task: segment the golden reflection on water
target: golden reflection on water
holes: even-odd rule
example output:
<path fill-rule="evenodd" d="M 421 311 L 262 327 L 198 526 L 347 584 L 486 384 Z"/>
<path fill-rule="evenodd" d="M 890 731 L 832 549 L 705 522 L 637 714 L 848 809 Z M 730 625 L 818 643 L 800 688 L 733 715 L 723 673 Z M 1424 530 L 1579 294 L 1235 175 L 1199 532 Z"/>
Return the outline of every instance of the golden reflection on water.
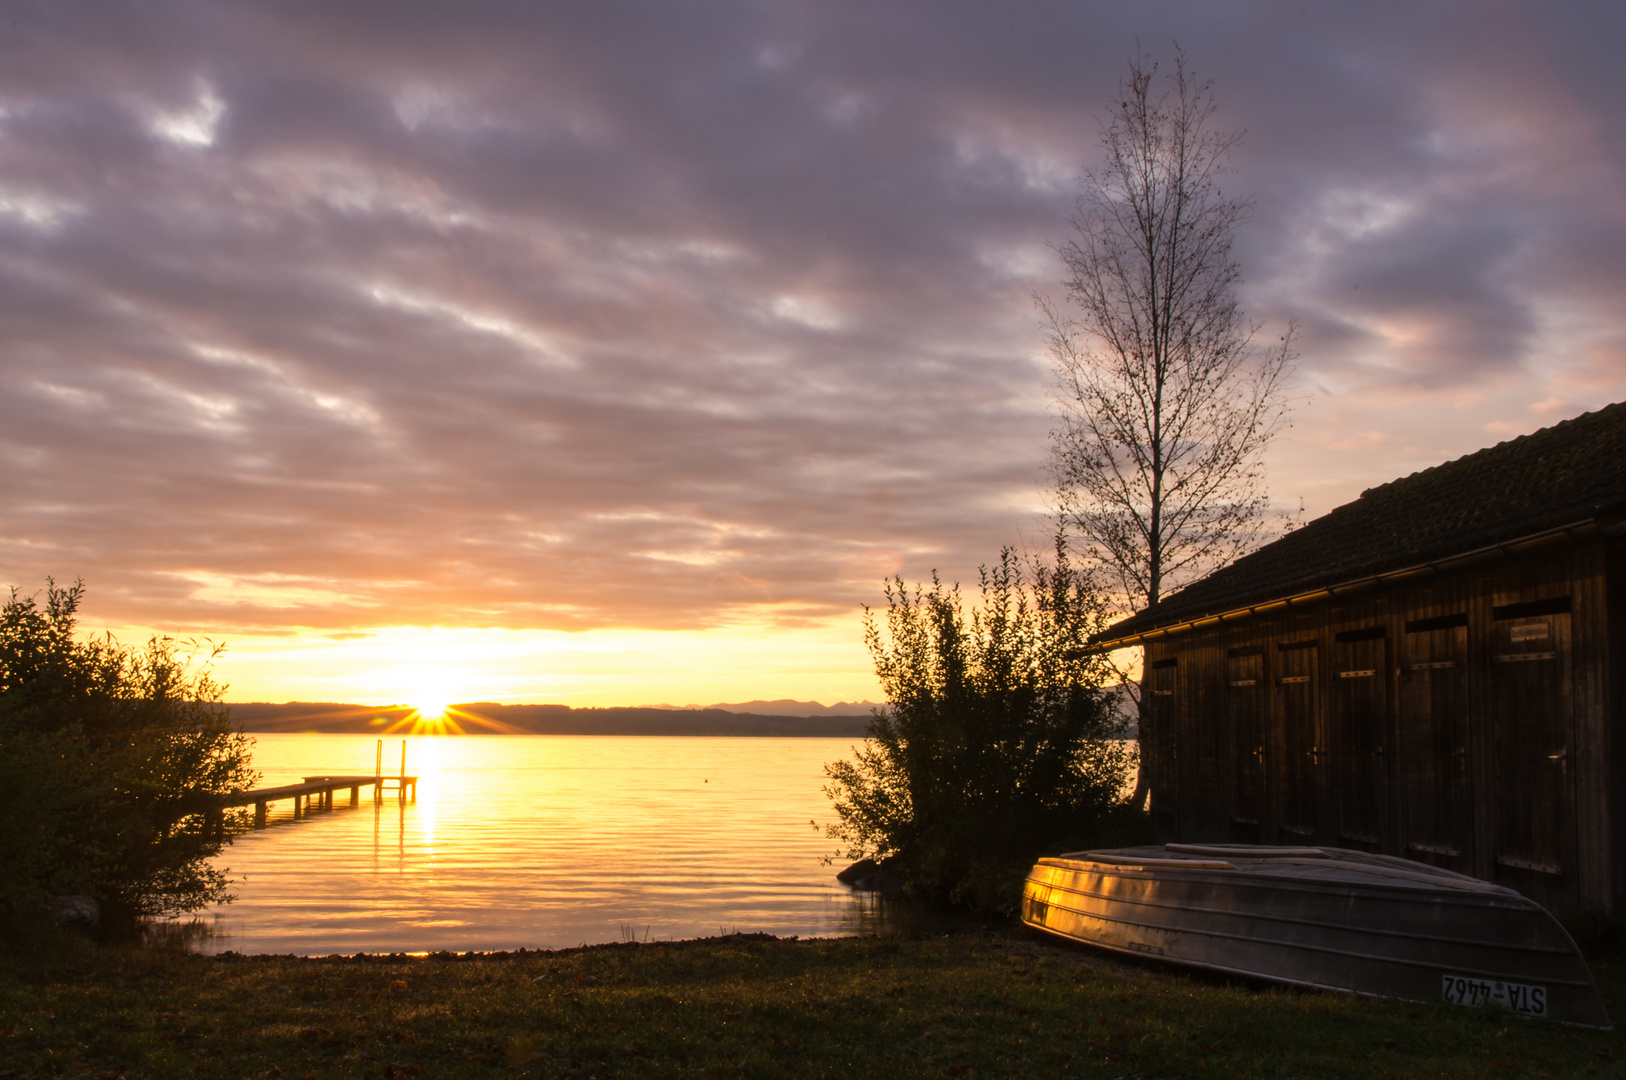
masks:
<path fill-rule="evenodd" d="M 419 751 L 420 763 L 414 766 L 410 764 L 403 767 L 409 776 L 415 774 L 419 777 L 417 792 L 417 809 L 426 855 L 432 859 L 434 854 L 435 825 L 437 816 L 442 749 L 449 741 L 445 738 L 415 739 Z"/>
<path fill-rule="evenodd" d="M 333 809 L 294 821 L 287 810 L 272 815 L 267 828 L 242 835 L 219 859 L 241 882 L 237 902 L 216 912 L 212 951 L 323 953 L 563 947 L 637 937 L 686 938 L 736 931 L 805 936 L 873 932 L 885 923 L 884 912 L 840 886 L 820 859 L 833 851 L 821 828 L 831 817 L 822 765 L 851 754 L 852 739 L 790 739 L 522 736 L 409 738 L 406 773 L 419 776 L 417 801 L 372 800 L 364 790 L 355 809 L 342 792 Z M 371 772 L 374 736 L 260 735 L 254 761 L 268 786 L 315 774 Z M 385 774 L 399 770 L 399 739 L 385 739 Z"/>

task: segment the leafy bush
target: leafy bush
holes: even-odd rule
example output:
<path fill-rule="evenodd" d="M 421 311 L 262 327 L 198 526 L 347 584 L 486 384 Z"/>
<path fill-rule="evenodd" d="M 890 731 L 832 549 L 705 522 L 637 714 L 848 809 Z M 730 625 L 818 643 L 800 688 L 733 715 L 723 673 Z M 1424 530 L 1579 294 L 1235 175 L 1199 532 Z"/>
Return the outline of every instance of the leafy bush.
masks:
<path fill-rule="evenodd" d="M 60 588 L 48 582 L 44 603 L 13 591 L 0 612 L 0 819 L 7 823 L 0 836 L 0 917 L 11 923 L 32 917 L 50 895 L 85 894 L 97 900 L 110 921 L 195 910 L 226 898 L 226 874 L 208 864 L 224 845 L 232 816 L 218 809 L 218 796 L 254 783 L 248 760 L 252 740 L 233 727 L 207 663 L 195 664 L 174 638 L 156 637 L 140 648 L 123 646 L 111 637 L 76 640 L 74 626 L 84 587 Z"/>
<path fill-rule="evenodd" d="M 1107 622 L 1107 608 L 1091 576 L 1070 563 L 1064 540 L 1058 540 L 1053 567 L 1003 549 L 998 564 L 980 571 L 981 606 L 966 616 L 958 587 L 945 587 L 933 573 L 931 588 L 908 591 L 900 578 L 888 582 L 885 628 L 867 608 L 864 634 L 888 703 L 872 715 L 867 738 L 853 759 L 825 765 L 837 819 L 828 834 L 844 843 L 847 858 L 895 858 L 912 889 L 931 898 L 987 911 L 1013 911 L 1025 872 L 1040 852 L 1137 840 L 1144 828 L 1123 797 L 1136 756 L 1109 685 L 1113 670 L 1085 645 Z"/>

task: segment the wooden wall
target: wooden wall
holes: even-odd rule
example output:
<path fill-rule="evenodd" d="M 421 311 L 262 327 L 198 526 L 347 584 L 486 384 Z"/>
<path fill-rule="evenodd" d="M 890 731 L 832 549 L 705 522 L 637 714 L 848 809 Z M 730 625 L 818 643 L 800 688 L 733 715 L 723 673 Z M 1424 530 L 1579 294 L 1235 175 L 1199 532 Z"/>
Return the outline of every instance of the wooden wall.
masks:
<path fill-rule="evenodd" d="M 1626 559 L 1621 542 L 1557 544 L 1518 558 L 1177 634 L 1147 647 L 1151 716 L 1152 809 L 1161 834 L 1170 841 L 1333 845 L 1404 856 L 1507 885 L 1556 910 L 1626 908 L 1626 859 L 1616 854 L 1626 821 L 1623 756 L 1620 690 L 1626 665 Z"/>

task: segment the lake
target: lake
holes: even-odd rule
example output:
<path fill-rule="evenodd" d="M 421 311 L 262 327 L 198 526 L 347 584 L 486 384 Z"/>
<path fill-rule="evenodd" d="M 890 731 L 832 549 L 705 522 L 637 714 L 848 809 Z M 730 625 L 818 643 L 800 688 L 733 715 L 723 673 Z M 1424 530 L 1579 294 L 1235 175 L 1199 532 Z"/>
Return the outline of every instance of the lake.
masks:
<path fill-rule="evenodd" d="M 235 902 L 204 914 L 214 933 L 200 944 L 208 952 L 324 954 L 555 948 L 616 941 L 692 938 L 736 931 L 807 936 L 849 935 L 876 931 L 883 916 L 873 897 L 849 892 L 820 860 L 836 850 L 823 828 L 835 818 L 823 789 L 823 763 L 850 756 L 854 739 L 529 736 L 411 737 L 406 770 L 420 777 L 416 803 L 375 802 L 365 787 L 355 809 L 340 790 L 333 809 L 294 820 L 290 801 L 274 804 L 266 828 L 241 834 L 216 862 L 236 879 Z M 376 744 L 372 736 L 260 734 L 254 757 L 265 787 L 319 774 L 372 774 Z M 385 739 L 385 773 L 399 772 L 401 739 Z"/>

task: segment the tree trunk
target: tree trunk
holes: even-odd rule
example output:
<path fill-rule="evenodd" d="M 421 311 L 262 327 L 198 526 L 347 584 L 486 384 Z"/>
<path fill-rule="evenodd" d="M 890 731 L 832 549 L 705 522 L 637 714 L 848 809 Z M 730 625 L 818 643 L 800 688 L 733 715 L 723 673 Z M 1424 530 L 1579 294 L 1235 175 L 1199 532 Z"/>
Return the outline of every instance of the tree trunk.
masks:
<path fill-rule="evenodd" d="M 1150 676 L 1143 666 L 1141 692 L 1137 705 L 1137 738 L 1139 749 L 1139 763 L 1135 790 L 1130 801 L 1132 806 L 1139 810 L 1149 810 L 1149 797 L 1158 763 L 1155 759 L 1153 751 L 1156 745 L 1153 731 L 1150 704 Z"/>

